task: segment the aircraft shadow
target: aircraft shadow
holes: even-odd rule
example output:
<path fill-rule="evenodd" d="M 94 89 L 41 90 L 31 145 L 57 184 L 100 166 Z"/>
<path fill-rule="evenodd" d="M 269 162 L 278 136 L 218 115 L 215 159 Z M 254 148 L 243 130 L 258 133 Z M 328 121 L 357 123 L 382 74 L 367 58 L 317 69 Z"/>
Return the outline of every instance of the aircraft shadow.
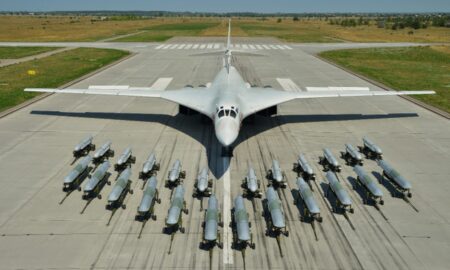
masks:
<path fill-rule="evenodd" d="M 229 166 L 229 162 L 221 162 L 221 146 L 215 137 L 213 125 L 202 123 L 200 115 L 192 116 L 188 116 L 180 114 L 175 115 L 142 113 L 125 113 L 103 112 L 69 112 L 42 110 L 32 110 L 31 114 L 38 115 L 57 116 L 83 118 L 106 119 L 111 120 L 132 121 L 158 123 L 171 127 L 195 139 L 205 147 L 209 169 L 216 179 L 221 178 Z M 372 114 L 368 115 L 358 114 L 324 114 L 302 115 L 280 115 L 269 117 L 256 116 L 252 123 L 242 125 L 239 136 L 233 145 L 234 149 L 241 143 L 252 137 L 275 127 L 290 123 L 298 123 L 340 121 L 366 120 L 417 117 L 417 113 L 394 113 L 392 114 Z"/>

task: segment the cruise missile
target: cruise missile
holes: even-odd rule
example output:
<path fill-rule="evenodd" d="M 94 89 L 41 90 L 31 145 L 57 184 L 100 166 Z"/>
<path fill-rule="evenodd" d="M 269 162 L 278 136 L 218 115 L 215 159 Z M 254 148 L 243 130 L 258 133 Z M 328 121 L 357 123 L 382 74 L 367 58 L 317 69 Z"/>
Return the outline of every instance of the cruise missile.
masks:
<path fill-rule="evenodd" d="M 278 161 L 274 159 L 272 162 L 272 166 L 270 170 L 269 168 L 267 175 L 267 179 L 269 179 L 271 185 L 276 185 L 284 188 L 287 186 L 284 174 L 281 169 Z"/>
<path fill-rule="evenodd" d="M 357 164 L 362 166 L 363 164 L 363 159 L 360 153 L 350 144 L 345 144 L 345 152 L 341 152 L 341 157 L 346 160 L 347 164 L 351 165 L 352 166 Z"/>
<path fill-rule="evenodd" d="M 182 218 L 181 211 L 188 215 L 188 210 L 186 207 L 186 203 L 184 199 L 185 190 L 182 185 L 178 185 L 175 189 L 171 202 L 171 205 L 168 211 L 168 214 L 165 222 L 166 226 L 166 231 L 171 231 L 172 233 L 178 230 L 183 233 L 186 231 L 182 224 Z"/>
<path fill-rule="evenodd" d="M 196 181 L 194 185 L 195 189 L 193 195 L 193 197 L 205 196 L 209 196 L 211 195 L 212 181 L 209 177 L 208 172 L 208 168 L 204 167 L 199 173 L 197 177 Z"/>
<path fill-rule="evenodd" d="M 133 156 L 131 147 L 127 147 L 120 156 L 115 165 L 115 170 L 119 172 L 125 169 L 126 168 L 131 166 L 131 164 L 136 162 L 136 157 Z"/>
<path fill-rule="evenodd" d="M 313 220 L 317 220 L 318 222 L 322 222 L 322 218 L 320 215 L 320 210 L 318 205 L 309 186 L 302 177 L 298 177 L 297 180 L 297 185 L 299 194 L 301 199 L 302 199 L 304 206 L 304 216 L 305 216 L 312 219 Z"/>
<path fill-rule="evenodd" d="M 383 195 L 382 191 L 380 189 L 376 183 L 369 174 L 368 175 L 362 166 L 356 165 L 354 168 L 354 170 L 357 175 L 357 179 L 358 183 L 362 184 L 366 190 L 366 194 L 368 198 L 372 198 L 376 205 L 378 203 L 382 205 L 384 204 L 384 200 L 382 199 Z"/>
<path fill-rule="evenodd" d="M 324 169 L 327 170 L 331 169 L 332 171 L 339 172 L 341 171 L 341 168 L 337 160 L 329 149 L 325 148 L 326 149 L 323 149 L 324 156 L 322 158 L 321 156 L 319 162 L 322 166 L 323 164 Z"/>
<path fill-rule="evenodd" d="M 139 175 L 139 178 L 144 180 L 150 177 L 154 174 L 160 169 L 160 164 L 158 163 L 157 162 L 155 153 L 152 152 L 148 157 L 146 161 L 144 162 L 143 167 Z"/>
<path fill-rule="evenodd" d="M 219 226 L 223 227 L 223 223 L 221 221 L 221 216 L 219 210 L 218 200 L 213 193 L 208 200 L 208 206 L 206 210 L 205 209 L 204 222 L 202 223 L 203 229 L 203 237 L 202 246 L 209 249 L 216 245 L 220 248 L 222 248 L 223 244 L 220 240 Z"/>
<path fill-rule="evenodd" d="M 260 191 L 260 181 L 257 179 L 256 174 L 253 168 L 249 167 L 248 173 L 242 182 L 242 188 L 244 188 L 244 192 L 243 196 L 246 197 L 257 197 L 259 198 L 263 195 Z"/>
<path fill-rule="evenodd" d="M 91 151 L 95 150 L 95 144 L 92 143 L 93 139 L 94 138 L 90 135 L 89 135 L 81 141 L 75 146 L 73 151 L 73 155 L 76 159 L 78 158 L 86 155 Z"/>
<path fill-rule="evenodd" d="M 328 197 L 330 189 L 337 199 L 336 207 L 337 205 L 336 213 L 338 209 L 342 209 L 344 212 L 348 211 L 353 214 L 354 210 L 352 207 L 352 202 L 348 194 L 333 172 L 329 171 L 328 171 L 326 175 L 326 178 L 329 184 L 329 187 L 326 192 L 326 197 Z"/>
<path fill-rule="evenodd" d="M 107 179 L 107 175 L 110 165 L 109 161 L 106 160 L 97 168 L 93 174 L 88 180 L 84 188 L 82 197 L 84 200 L 88 200 L 92 198 L 97 197 L 100 199 L 102 198 L 101 194 L 99 194 L 101 190 L 105 184 L 110 184 L 110 183 Z"/>
<path fill-rule="evenodd" d="M 184 171 L 182 171 L 182 167 L 181 163 L 179 159 L 177 159 L 174 163 L 172 167 L 168 173 L 168 178 L 165 182 L 165 186 L 170 188 L 175 186 L 181 183 L 182 181 L 183 178 L 184 180 L 186 176 L 186 172 Z"/>
<path fill-rule="evenodd" d="M 243 197 L 239 194 L 234 201 L 234 207 L 232 210 L 232 220 L 231 222 L 233 234 L 233 245 L 238 249 L 243 249 L 247 246 L 249 246 L 253 249 L 256 247 L 253 241 L 253 237 L 250 231 L 251 224 L 249 220 L 249 215 L 245 207 L 245 203 Z"/>
<path fill-rule="evenodd" d="M 359 146 L 359 150 L 364 154 L 365 154 L 367 158 L 382 159 L 382 153 L 383 155 L 381 148 L 368 138 L 367 137 L 363 137 L 363 147 Z"/>
<path fill-rule="evenodd" d="M 114 150 L 111 149 L 111 141 L 106 141 L 95 153 L 93 157 L 93 163 L 96 165 L 101 164 L 104 160 L 114 156 Z"/>
<path fill-rule="evenodd" d="M 146 220 L 150 217 L 154 220 L 157 218 L 154 212 L 154 208 L 155 202 L 161 204 L 161 200 L 159 197 L 159 193 L 157 187 L 157 179 L 155 175 L 151 176 L 145 189 L 143 195 L 142 199 L 138 208 L 137 209 L 136 221 L 137 220 L 143 221 Z"/>
<path fill-rule="evenodd" d="M 289 233 L 286 226 L 284 214 L 282 207 L 282 205 L 277 193 L 273 187 L 268 187 L 266 194 L 266 204 L 268 212 L 269 213 L 265 212 L 266 217 L 268 217 L 268 227 L 265 235 L 270 235 L 274 233 L 278 235 L 281 233 L 288 237 Z"/>
<path fill-rule="evenodd" d="M 383 176 L 391 181 L 395 186 L 402 194 L 404 197 L 405 195 L 410 198 L 412 197 L 411 189 L 412 187 L 409 181 L 407 180 L 402 176 L 389 164 L 386 161 L 382 160 L 378 160 L 377 162 L 379 166 L 383 169 Z"/>
<path fill-rule="evenodd" d="M 309 164 L 304 154 L 300 154 L 298 157 L 297 163 L 294 163 L 293 171 L 294 169 L 295 173 L 296 171 L 298 176 L 302 176 L 304 179 L 309 180 L 315 180 L 315 174 L 312 168 Z"/>
<path fill-rule="evenodd" d="M 92 159 L 91 156 L 88 155 L 81 160 L 64 179 L 63 187 L 63 191 L 65 192 L 69 192 L 74 190 L 75 189 L 76 189 L 81 192 L 81 188 L 80 185 L 87 175 L 89 171 L 89 165 Z"/>
<path fill-rule="evenodd" d="M 121 207 L 126 210 L 126 206 L 123 202 L 125 198 L 127 193 L 133 194 L 133 190 L 131 189 L 131 185 L 132 181 L 130 180 L 131 174 L 131 168 L 128 168 L 121 172 L 113 188 L 108 197 L 108 204 L 106 205 L 106 209 L 109 210 L 115 209 Z"/>

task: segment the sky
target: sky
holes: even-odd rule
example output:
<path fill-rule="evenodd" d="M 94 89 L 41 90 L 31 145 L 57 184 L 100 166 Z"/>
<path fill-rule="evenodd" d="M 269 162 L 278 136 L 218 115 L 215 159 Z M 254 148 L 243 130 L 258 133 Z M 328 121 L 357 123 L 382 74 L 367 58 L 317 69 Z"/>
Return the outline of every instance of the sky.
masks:
<path fill-rule="evenodd" d="M 59 11 L 82 10 L 140 10 L 145 11 L 152 10 L 175 11 L 218 12 L 264 12 L 268 13 L 279 12 L 296 12 L 300 13 L 307 12 L 450 12 L 450 0 L 336 0 L 237 0 L 125 0 L 0 0 L 0 11 Z"/>

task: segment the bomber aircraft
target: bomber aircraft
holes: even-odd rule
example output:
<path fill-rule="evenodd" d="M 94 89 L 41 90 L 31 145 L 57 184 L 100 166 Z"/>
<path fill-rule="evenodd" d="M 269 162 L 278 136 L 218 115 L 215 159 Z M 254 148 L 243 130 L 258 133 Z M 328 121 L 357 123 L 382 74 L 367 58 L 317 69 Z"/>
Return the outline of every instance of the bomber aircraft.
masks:
<path fill-rule="evenodd" d="M 253 87 L 243 79 L 239 72 L 231 63 L 232 52 L 231 45 L 231 19 L 228 26 L 228 36 L 225 50 L 216 53 L 223 54 L 223 67 L 208 87 L 192 87 L 188 86 L 175 90 L 156 90 L 149 87 L 133 87 L 121 85 L 99 86 L 91 86 L 87 89 L 62 89 L 28 88 L 24 91 L 33 92 L 109 95 L 154 98 L 161 98 L 179 104 L 179 113 L 186 114 L 201 113 L 212 120 L 215 128 L 215 134 L 222 147 L 222 156 L 232 156 L 233 149 L 232 144 L 238 137 L 240 128 L 244 119 L 255 114 L 269 116 L 277 114 L 277 105 L 296 99 L 305 99 L 335 97 L 378 96 L 403 95 L 434 94 L 434 91 L 371 91 L 366 87 L 313 87 L 315 91 L 307 91 L 293 92 L 278 90 L 271 87 Z"/>

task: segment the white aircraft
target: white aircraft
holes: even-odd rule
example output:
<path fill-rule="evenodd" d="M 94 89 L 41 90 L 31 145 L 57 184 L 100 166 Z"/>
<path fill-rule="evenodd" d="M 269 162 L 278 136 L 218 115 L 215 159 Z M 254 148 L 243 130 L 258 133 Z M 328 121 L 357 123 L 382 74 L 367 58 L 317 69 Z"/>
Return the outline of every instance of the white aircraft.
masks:
<path fill-rule="evenodd" d="M 81 94 L 109 95 L 156 98 L 160 98 L 177 103 L 182 114 L 190 114 L 194 111 L 205 115 L 214 121 L 215 133 L 218 140 L 223 145 L 222 155 L 232 155 L 232 144 L 237 139 L 242 122 L 245 118 L 254 114 L 272 115 L 277 113 L 277 105 L 295 99 L 303 99 L 337 97 L 374 96 L 401 95 L 435 94 L 435 91 L 371 91 L 366 87 L 306 87 L 313 91 L 291 92 L 279 90 L 269 87 L 251 87 L 249 83 L 245 82 L 237 70 L 231 64 L 231 56 L 233 51 L 230 47 L 231 21 L 229 23 L 226 50 L 221 52 L 224 56 L 223 60 L 224 65 L 211 84 L 206 87 L 187 87 L 175 90 L 156 90 L 149 87 L 133 87 L 120 85 L 102 86 L 91 86 L 87 89 L 60 89 L 28 88 L 24 91 Z"/>

